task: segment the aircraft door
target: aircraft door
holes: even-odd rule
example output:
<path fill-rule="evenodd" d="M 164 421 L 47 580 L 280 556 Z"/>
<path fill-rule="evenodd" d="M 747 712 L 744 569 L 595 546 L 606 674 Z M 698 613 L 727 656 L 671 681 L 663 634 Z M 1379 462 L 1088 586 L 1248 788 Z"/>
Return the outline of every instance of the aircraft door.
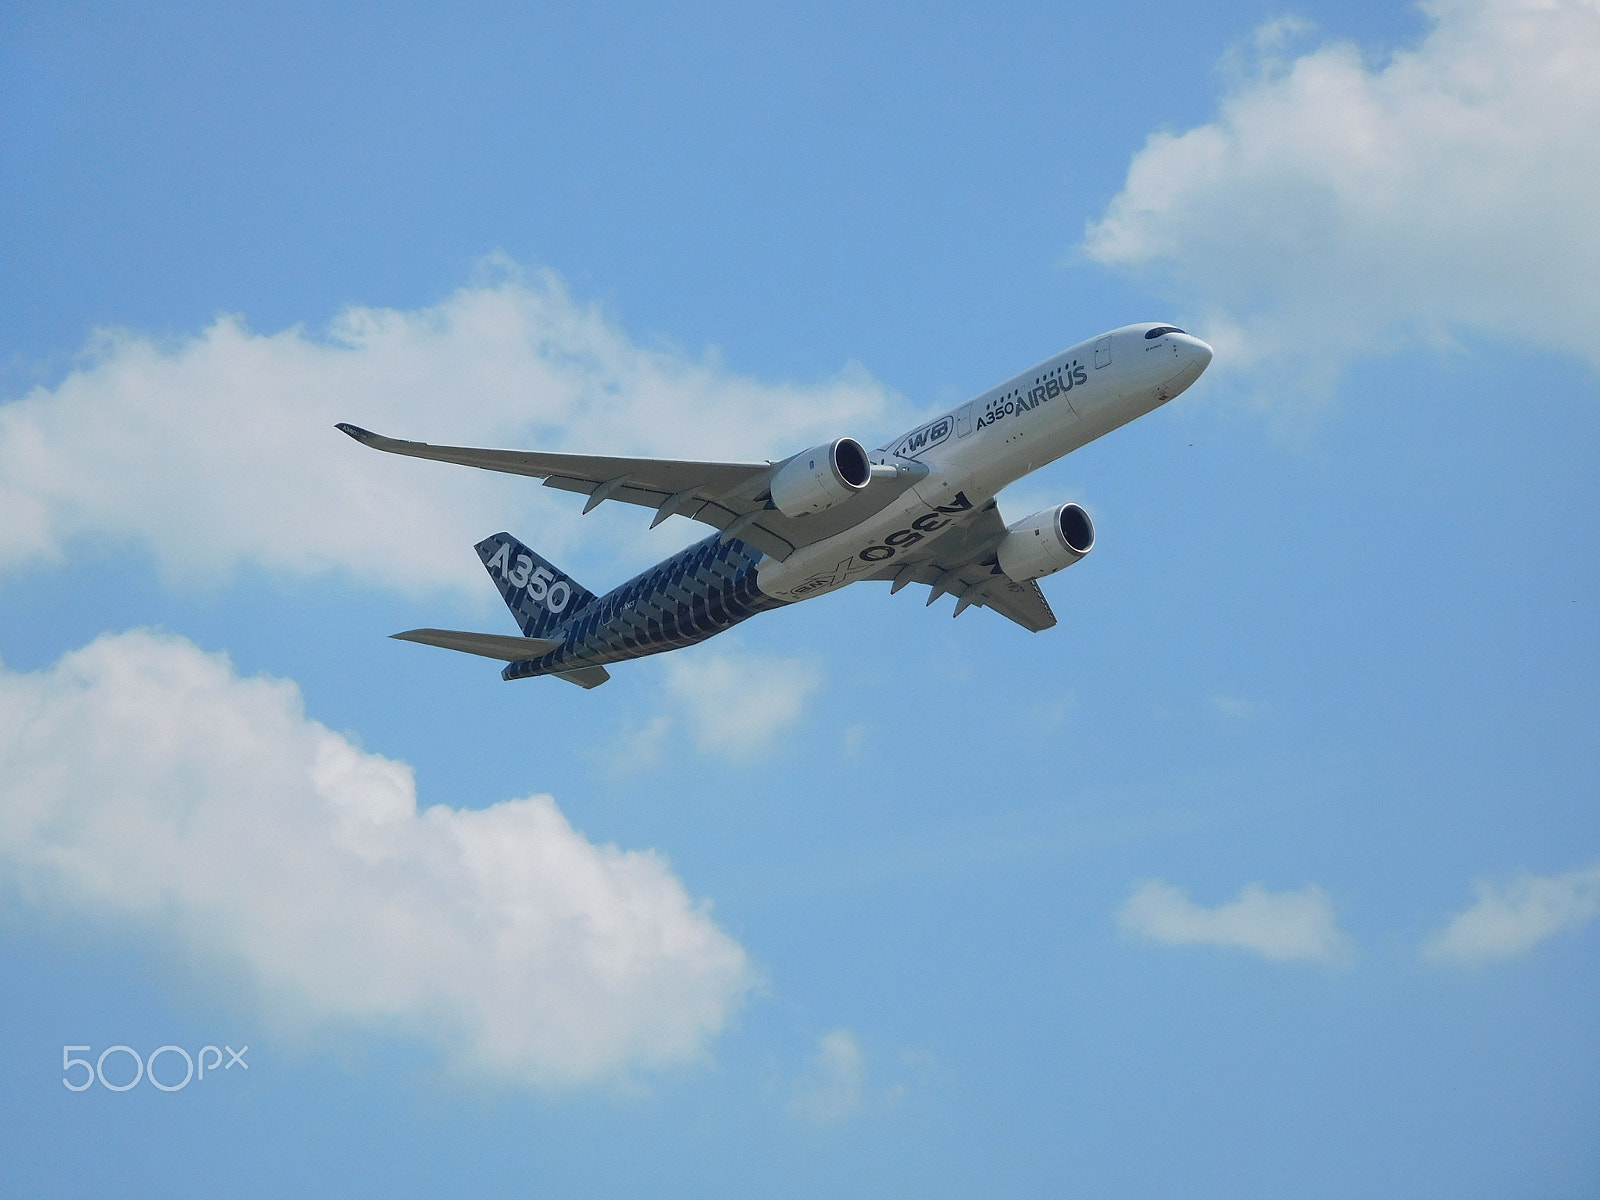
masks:
<path fill-rule="evenodd" d="M 972 430 L 972 415 L 973 403 L 969 402 L 958 410 L 956 417 L 956 433 L 958 438 L 967 436 Z"/>
<path fill-rule="evenodd" d="M 1094 365 L 1096 370 L 1111 365 L 1111 338 L 1107 336 L 1097 340 L 1094 349 Z"/>

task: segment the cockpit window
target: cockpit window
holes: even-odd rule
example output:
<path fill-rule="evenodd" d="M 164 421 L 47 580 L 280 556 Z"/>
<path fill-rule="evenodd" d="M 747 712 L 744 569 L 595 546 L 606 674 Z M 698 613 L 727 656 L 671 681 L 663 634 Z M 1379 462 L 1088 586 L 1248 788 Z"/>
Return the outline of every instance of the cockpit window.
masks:
<path fill-rule="evenodd" d="M 1150 340 L 1163 335 L 1171 333 L 1184 333 L 1186 332 L 1174 326 L 1159 326 L 1150 330 L 1144 335 L 1146 340 Z"/>

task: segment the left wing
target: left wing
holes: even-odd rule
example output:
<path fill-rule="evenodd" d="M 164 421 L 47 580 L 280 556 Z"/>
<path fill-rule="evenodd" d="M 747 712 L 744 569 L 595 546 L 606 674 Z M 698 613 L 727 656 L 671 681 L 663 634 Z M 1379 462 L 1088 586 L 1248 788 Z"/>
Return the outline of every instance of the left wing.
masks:
<path fill-rule="evenodd" d="M 1052 627 L 1058 622 L 1036 580 L 1017 584 L 1000 571 L 995 551 L 1006 530 L 994 500 L 990 500 L 966 524 L 955 526 L 934 544 L 929 557 L 878 571 L 865 578 L 893 580 L 892 592 L 914 581 L 931 585 L 927 605 L 947 593 L 956 595 L 955 616 L 970 606 L 988 607 L 1035 633 Z"/>
<path fill-rule="evenodd" d="M 440 446 L 385 437 L 348 423 L 336 427 L 362 444 L 386 452 L 541 478 L 546 486 L 588 495 L 584 513 L 608 498 L 656 509 L 652 527 L 679 513 L 719 529 L 727 540 L 736 537 L 779 560 L 786 559 L 794 550 L 840 531 L 880 510 L 917 482 L 917 471 L 903 468 L 893 479 L 874 478 L 866 489 L 831 510 L 798 518 L 786 517 L 772 506 L 768 489 L 772 475 L 782 463 L 727 463 Z"/>

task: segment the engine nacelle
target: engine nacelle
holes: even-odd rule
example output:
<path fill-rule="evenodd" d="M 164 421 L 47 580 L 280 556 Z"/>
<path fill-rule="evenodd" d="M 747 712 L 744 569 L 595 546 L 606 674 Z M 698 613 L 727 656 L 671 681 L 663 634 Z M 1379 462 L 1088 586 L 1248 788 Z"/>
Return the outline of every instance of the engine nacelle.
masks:
<path fill-rule="evenodd" d="M 1071 566 L 1090 552 L 1094 543 L 1093 523 L 1083 508 L 1073 503 L 1066 503 L 1051 509 L 1036 513 L 1009 526 L 997 549 L 998 562 L 1005 575 L 1017 583 L 1033 580 Z"/>
<path fill-rule="evenodd" d="M 794 517 L 821 512 L 845 502 L 866 487 L 872 475 L 872 467 L 865 448 L 853 438 L 844 437 L 803 452 L 786 463 L 773 477 L 770 489 L 773 504 L 785 516 Z"/>

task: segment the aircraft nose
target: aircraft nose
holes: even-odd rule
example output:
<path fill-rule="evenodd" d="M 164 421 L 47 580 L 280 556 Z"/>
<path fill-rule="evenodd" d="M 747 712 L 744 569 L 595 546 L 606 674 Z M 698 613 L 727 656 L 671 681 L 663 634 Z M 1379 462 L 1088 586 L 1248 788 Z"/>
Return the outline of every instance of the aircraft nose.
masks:
<path fill-rule="evenodd" d="M 1209 365 L 1214 355 L 1212 347 L 1207 343 L 1192 335 L 1174 335 L 1185 348 L 1185 355 L 1197 376 Z"/>
<path fill-rule="evenodd" d="M 1188 334 L 1176 332 L 1168 335 L 1178 346 L 1180 367 L 1163 385 L 1164 399 L 1169 399 L 1183 391 L 1196 381 L 1212 360 L 1213 354 L 1211 346 L 1200 339 Z"/>

